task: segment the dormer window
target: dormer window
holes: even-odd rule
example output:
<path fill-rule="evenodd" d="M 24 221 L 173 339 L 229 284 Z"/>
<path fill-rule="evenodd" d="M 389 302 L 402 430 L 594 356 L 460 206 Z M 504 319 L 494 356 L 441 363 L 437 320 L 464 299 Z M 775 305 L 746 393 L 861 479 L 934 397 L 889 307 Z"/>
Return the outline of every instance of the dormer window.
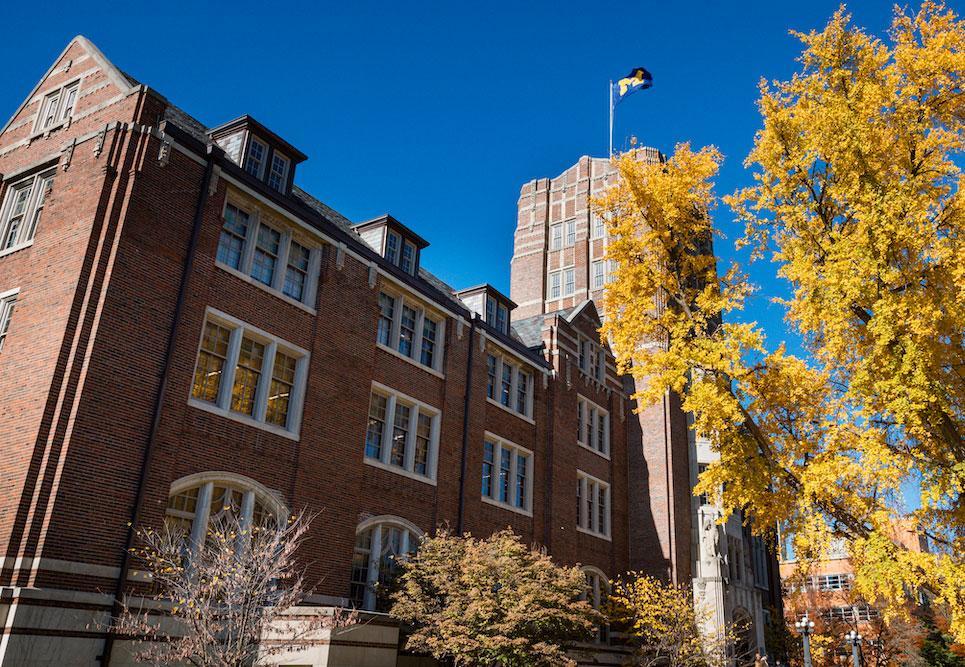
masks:
<path fill-rule="evenodd" d="M 510 316 L 510 311 L 517 306 L 504 295 L 490 285 L 485 284 L 475 287 L 461 290 L 458 294 L 463 303 L 473 312 L 477 314 L 485 320 L 486 324 L 503 334 L 509 334 Z"/>
<path fill-rule="evenodd" d="M 355 229 L 362 239 L 373 249 L 378 252 L 391 264 L 398 267 L 407 274 L 414 275 L 418 273 L 420 251 L 429 244 L 393 217 L 388 215 L 377 218 L 355 225 Z"/>
<path fill-rule="evenodd" d="M 265 161 L 268 149 L 266 145 L 256 138 L 251 137 L 249 144 L 244 167 L 247 172 L 256 178 L 261 179 L 263 175 Z"/>
<path fill-rule="evenodd" d="M 307 158 L 304 154 L 249 116 L 244 116 L 210 131 L 211 139 L 225 151 L 225 155 L 232 161 L 240 166 L 251 176 L 278 193 L 287 194 L 291 185 L 295 166 Z"/>
<path fill-rule="evenodd" d="M 287 157 L 276 150 L 272 156 L 271 166 L 268 178 L 268 186 L 279 192 L 285 192 L 287 184 L 290 161 Z"/>

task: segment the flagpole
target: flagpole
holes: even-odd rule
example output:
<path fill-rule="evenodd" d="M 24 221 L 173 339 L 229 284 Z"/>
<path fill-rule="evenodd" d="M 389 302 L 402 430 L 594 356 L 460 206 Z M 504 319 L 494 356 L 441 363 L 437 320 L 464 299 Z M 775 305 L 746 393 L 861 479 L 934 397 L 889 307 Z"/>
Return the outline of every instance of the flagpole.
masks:
<path fill-rule="evenodd" d="M 613 95 L 612 93 L 613 89 L 612 80 L 610 80 L 608 87 L 609 117 L 609 157 L 613 158 L 613 136 L 614 114 Z"/>

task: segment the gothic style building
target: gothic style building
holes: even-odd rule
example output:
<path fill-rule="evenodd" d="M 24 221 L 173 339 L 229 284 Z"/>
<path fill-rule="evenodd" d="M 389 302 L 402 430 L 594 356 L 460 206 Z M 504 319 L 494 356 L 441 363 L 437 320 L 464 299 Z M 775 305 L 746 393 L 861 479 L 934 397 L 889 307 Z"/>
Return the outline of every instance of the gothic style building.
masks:
<path fill-rule="evenodd" d="M 307 509 L 322 513 L 303 549 L 309 580 L 322 582 L 308 603 L 317 606 L 352 606 L 364 610 L 367 623 L 349 632 L 321 636 L 286 665 L 395 665 L 400 651 L 400 630 L 386 614 L 377 584 L 391 577 L 394 562 L 442 523 L 480 536 L 506 526 L 548 548 L 556 560 L 585 568 L 592 598 L 599 603 L 608 579 L 634 568 L 689 582 L 695 564 L 694 448 L 675 398 L 634 415 L 627 385 L 599 331 L 597 259 L 605 240 L 593 237 L 588 214 L 567 227 L 597 161 L 584 158 L 573 170 L 574 198 L 546 180 L 524 186 L 510 297 L 487 284 L 454 290 L 423 268 L 430 242 L 390 215 L 354 224 L 295 184 L 303 153 L 248 115 L 210 129 L 117 68 L 92 44 L 79 36 L 70 42 L 0 132 L 0 621 L 0 665 L 128 665 L 128 645 L 112 634 L 108 620 L 115 598 L 135 590 L 142 576 L 130 554 L 133 526 L 183 522 L 201 539 L 212 514 L 227 510 L 249 517 Z M 587 648 L 592 665 L 618 661 L 619 649 L 601 641 Z M 565 222 L 557 242 L 555 219 Z"/>

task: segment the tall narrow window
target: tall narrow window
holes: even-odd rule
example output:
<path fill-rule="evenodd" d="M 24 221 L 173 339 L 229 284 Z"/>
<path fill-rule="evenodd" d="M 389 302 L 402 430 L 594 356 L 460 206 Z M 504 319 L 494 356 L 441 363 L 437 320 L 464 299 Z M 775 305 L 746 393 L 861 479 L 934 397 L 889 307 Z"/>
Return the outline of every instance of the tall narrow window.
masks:
<path fill-rule="evenodd" d="M 549 285 L 548 294 L 550 299 L 557 299 L 561 297 L 562 273 L 557 271 L 549 274 Z"/>
<path fill-rule="evenodd" d="M 385 256 L 387 260 L 393 264 L 398 265 L 400 253 L 401 237 L 396 233 L 388 230 L 386 240 L 386 247 Z"/>
<path fill-rule="evenodd" d="M 292 240 L 289 247 L 289 252 L 283 289 L 283 293 L 299 301 L 303 301 L 310 264 L 310 251 L 306 247 Z"/>
<path fill-rule="evenodd" d="M 60 120 L 65 120 L 71 117 L 77 100 L 79 88 L 79 83 L 75 83 L 65 89 L 63 96 L 64 98 L 59 115 Z"/>
<path fill-rule="evenodd" d="M 223 225 L 221 231 L 217 253 L 217 260 L 233 269 L 240 269 L 244 252 L 244 246 L 249 226 L 249 217 L 248 213 L 228 203 L 225 209 Z"/>
<path fill-rule="evenodd" d="M 370 458 L 380 459 L 382 454 L 382 441 L 386 419 L 387 401 L 386 397 L 380 394 L 372 393 L 370 398 L 369 417 L 366 438 L 365 455 Z"/>
<path fill-rule="evenodd" d="M 265 345 L 246 336 L 242 340 L 235 374 L 232 392 L 231 410 L 252 416 L 254 410 L 255 400 L 264 360 Z"/>
<path fill-rule="evenodd" d="M 565 242 L 566 246 L 571 246 L 575 245 L 575 235 L 576 224 L 575 220 L 571 220 L 566 223 L 566 238 Z"/>
<path fill-rule="evenodd" d="M 287 427 L 290 403 L 295 380 L 296 359 L 281 352 L 276 352 L 272 373 L 272 379 L 267 402 L 266 421 L 282 427 Z"/>
<path fill-rule="evenodd" d="M 273 284 L 281 238 L 280 232 L 261 223 L 258 229 L 256 245 L 252 264 L 251 277 L 268 286 Z"/>
<path fill-rule="evenodd" d="M 350 581 L 350 601 L 357 608 L 375 611 L 388 611 L 391 601 L 389 593 L 393 588 L 401 567 L 401 562 L 417 550 L 421 534 L 409 523 L 401 519 L 391 518 L 359 530 L 357 534 Z"/>
<path fill-rule="evenodd" d="M 429 451 L 431 440 L 431 432 L 432 420 L 430 416 L 424 413 L 420 413 L 418 417 L 416 437 L 416 446 L 414 454 L 414 472 L 424 476 L 428 474 L 428 463 Z"/>
<path fill-rule="evenodd" d="M 400 353 L 407 357 L 411 357 L 413 353 L 413 347 L 415 335 L 417 312 L 412 308 L 403 304 L 400 326 L 399 344 L 398 349 Z"/>
<path fill-rule="evenodd" d="M 20 236 L 25 226 L 25 221 L 27 214 L 28 204 L 34 183 L 32 178 L 26 183 L 15 187 L 11 194 L 12 199 L 10 206 L 2 248 L 6 249 L 17 245 Z"/>
<path fill-rule="evenodd" d="M 565 296 L 572 295 L 575 291 L 575 272 L 573 268 L 567 269 L 563 272 L 564 276 L 564 282 L 563 295 Z"/>
<path fill-rule="evenodd" d="M 500 401 L 504 406 L 509 407 L 512 401 L 512 384 L 513 368 L 510 364 L 503 362 L 502 367 L 501 384 Z"/>
<path fill-rule="evenodd" d="M 58 90 L 45 98 L 43 106 L 43 110 L 39 130 L 45 130 L 54 125 L 58 117 L 58 110 L 62 91 Z"/>
<path fill-rule="evenodd" d="M 529 456 L 516 452 L 516 469 L 515 492 L 514 504 L 520 508 L 526 508 L 528 504 L 527 483 L 528 471 L 527 471 Z"/>
<path fill-rule="evenodd" d="M 492 497 L 493 493 L 493 478 L 496 444 L 487 440 L 484 444 L 482 471 L 482 495 L 486 497 Z"/>
<path fill-rule="evenodd" d="M 486 322 L 491 326 L 496 326 L 496 308 L 497 304 L 495 300 L 489 296 L 485 296 L 486 304 Z"/>
<path fill-rule="evenodd" d="M 249 144 L 244 167 L 247 172 L 259 180 L 263 178 L 265 162 L 267 151 L 267 146 L 256 138 L 252 137 Z"/>
<path fill-rule="evenodd" d="M 593 238 L 603 238 L 605 231 L 604 219 L 594 214 L 592 224 Z"/>
<path fill-rule="evenodd" d="M 528 414 L 528 409 L 529 379 L 529 375 L 519 370 L 517 377 L 517 388 L 516 411 L 523 414 Z"/>
<path fill-rule="evenodd" d="M 405 242 L 402 247 L 402 251 L 400 264 L 400 268 L 407 273 L 412 274 L 415 264 L 415 258 L 416 250 L 414 245 L 409 242 Z"/>
<path fill-rule="evenodd" d="M 606 270 L 606 262 L 602 260 L 592 262 L 592 285 L 594 289 L 599 289 L 605 286 Z"/>
<path fill-rule="evenodd" d="M 499 479 L 498 500 L 504 503 L 508 503 L 509 499 L 509 491 L 511 482 L 510 477 L 512 458 L 512 450 L 508 449 L 501 449 L 499 475 Z"/>
<path fill-rule="evenodd" d="M 210 321 L 206 322 L 196 367 L 192 392 L 192 396 L 200 400 L 213 403 L 217 401 L 218 395 L 227 357 L 230 334 L 230 330 L 216 323 Z"/>
<path fill-rule="evenodd" d="M 396 402 L 395 415 L 393 425 L 393 431 L 392 448 L 390 457 L 390 461 L 393 465 L 404 467 L 406 461 L 407 447 L 409 439 L 410 421 L 411 410 L 409 406 Z"/>
<path fill-rule="evenodd" d="M 421 356 L 420 360 L 422 364 L 430 367 L 434 367 L 434 363 L 436 342 L 436 336 L 437 326 L 436 322 L 428 318 L 424 318 L 423 323 L 422 345 Z"/>
<path fill-rule="evenodd" d="M 599 536 L 608 538 L 610 534 L 610 485 L 581 471 L 577 471 L 578 484 L 577 495 L 578 508 L 577 525 L 580 530 Z"/>
<path fill-rule="evenodd" d="M 562 247 L 563 235 L 563 224 L 553 224 L 550 229 L 550 250 L 557 250 Z"/>
<path fill-rule="evenodd" d="M 0 351 L 3 350 L 5 340 L 8 334 L 17 298 L 17 292 L 0 299 Z"/>
<path fill-rule="evenodd" d="M 508 333 L 508 310 L 505 305 L 499 304 L 497 308 L 496 319 L 496 328 L 503 333 Z"/>
<path fill-rule="evenodd" d="M 378 342 L 387 346 L 391 345 L 392 330 L 393 326 L 395 305 L 395 299 L 384 292 L 379 295 L 379 315 L 377 337 Z"/>
<path fill-rule="evenodd" d="M 268 178 L 268 186 L 283 194 L 286 190 L 290 162 L 288 158 L 276 151 L 272 154 L 271 166 Z"/>
<path fill-rule="evenodd" d="M 496 396 L 497 374 L 497 358 L 493 355 L 487 355 L 487 374 L 488 378 L 487 391 L 487 398 L 495 400 Z"/>

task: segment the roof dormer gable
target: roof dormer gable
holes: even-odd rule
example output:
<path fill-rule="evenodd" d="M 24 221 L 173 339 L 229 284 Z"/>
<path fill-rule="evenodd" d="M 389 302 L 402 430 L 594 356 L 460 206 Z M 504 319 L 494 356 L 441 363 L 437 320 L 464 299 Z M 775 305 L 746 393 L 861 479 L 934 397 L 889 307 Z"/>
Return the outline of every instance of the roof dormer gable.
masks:
<path fill-rule="evenodd" d="M 511 312 L 515 309 L 517 304 L 490 284 L 487 283 L 456 292 L 460 299 L 471 311 L 477 314 L 491 327 L 504 334 L 509 334 L 511 323 Z"/>
<path fill-rule="evenodd" d="M 250 176 L 264 183 L 270 188 L 284 195 L 289 194 L 294 178 L 295 166 L 307 159 L 303 153 L 250 116 L 246 115 L 208 131 L 213 142 L 225 151 L 227 157 L 244 169 Z"/>
<path fill-rule="evenodd" d="M 427 241 L 389 214 L 385 214 L 376 218 L 354 225 L 354 229 L 366 243 L 390 263 L 398 267 L 404 272 L 411 275 L 418 275 L 421 251 L 429 245 Z"/>

